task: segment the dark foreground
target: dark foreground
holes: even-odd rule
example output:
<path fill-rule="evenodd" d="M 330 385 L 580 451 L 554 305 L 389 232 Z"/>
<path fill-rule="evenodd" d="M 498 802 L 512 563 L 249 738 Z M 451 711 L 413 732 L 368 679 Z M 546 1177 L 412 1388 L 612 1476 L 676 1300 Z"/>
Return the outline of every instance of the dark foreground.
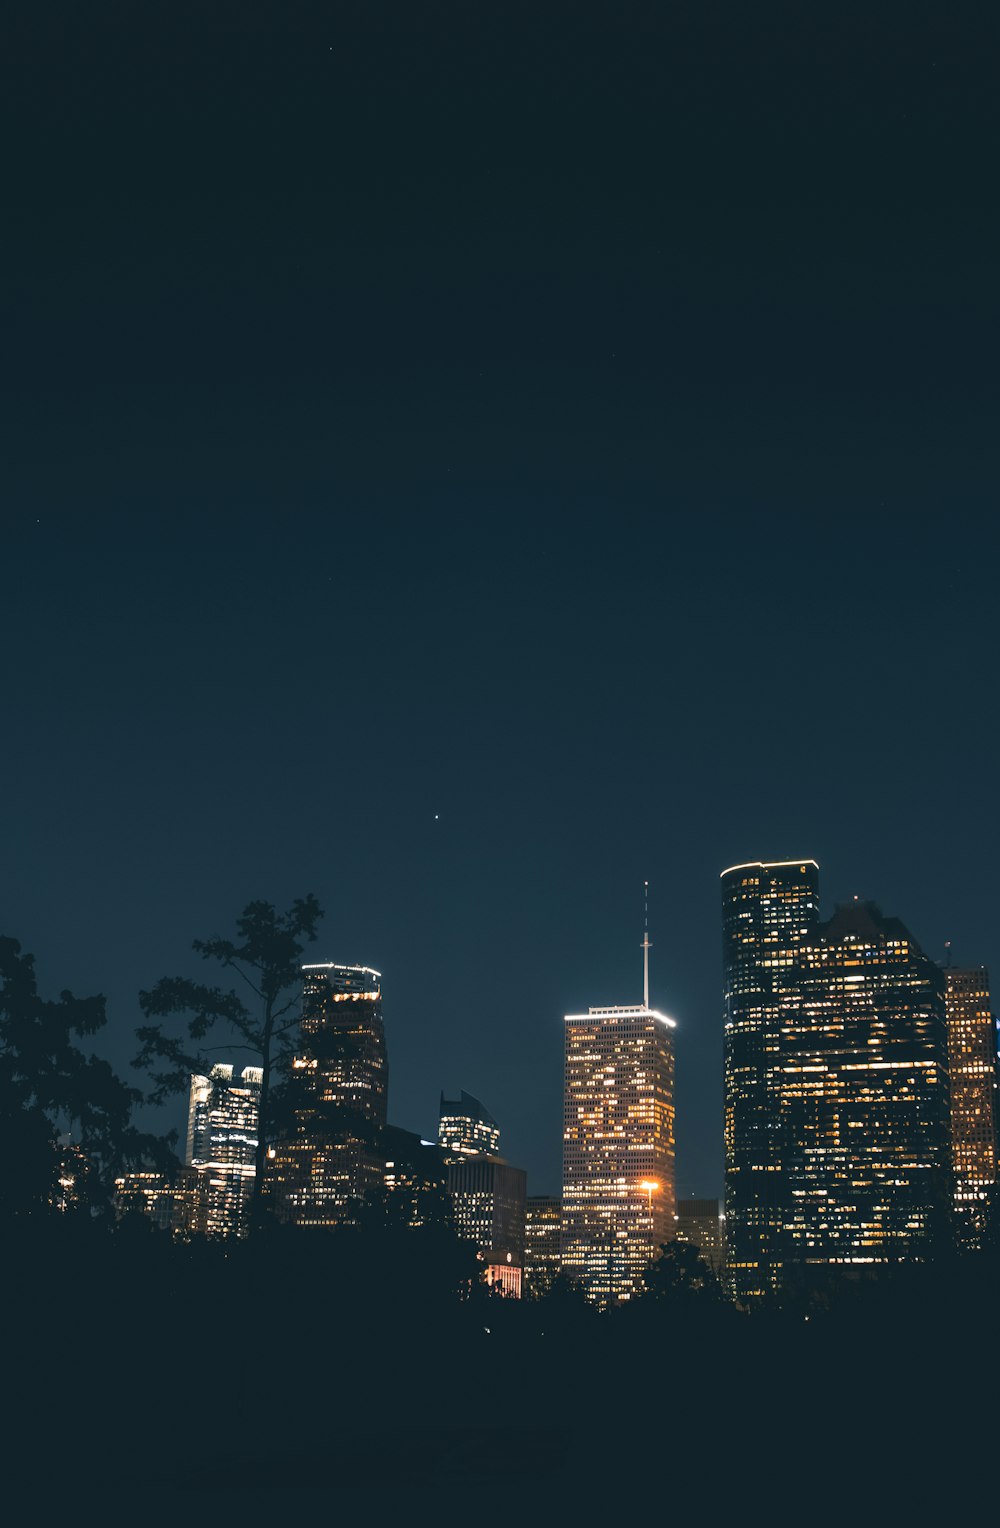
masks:
<path fill-rule="evenodd" d="M 607 1504 L 624 1514 L 650 1499 L 709 1515 L 738 1509 L 772 1522 L 819 1515 L 901 1516 L 991 1489 L 988 1473 L 996 1422 L 995 1279 L 985 1259 L 853 1294 L 833 1309 L 742 1316 L 730 1308 L 661 1300 L 602 1317 L 566 1295 L 532 1303 L 456 1297 L 441 1283 L 443 1257 L 414 1238 L 365 1244 L 308 1232 L 235 1246 L 173 1247 L 155 1236 L 95 1238 L 49 1232 L 8 1245 L 8 1394 L 17 1405 L 5 1436 L 4 1474 L 11 1490 L 133 1493 L 146 1501 L 164 1492 L 345 1494 L 374 1506 L 451 1490 L 473 1510 L 491 1503 L 519 1512 L 534 1504 L 575 1510 Z"/>

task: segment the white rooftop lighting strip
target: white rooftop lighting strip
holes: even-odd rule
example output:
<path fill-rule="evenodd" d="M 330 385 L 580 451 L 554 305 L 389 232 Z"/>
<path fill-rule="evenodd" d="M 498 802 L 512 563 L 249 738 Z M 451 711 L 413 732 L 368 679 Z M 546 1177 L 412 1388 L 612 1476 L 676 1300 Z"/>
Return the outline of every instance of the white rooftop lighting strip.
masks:
<path fill-rule="evenodd" d="M 812 859 L 797 858 L 778 862 L 749 862 L 733 865 L 720 872 L 720 878 L 734 871 L 743 869 L 784 868 L 796 865 L 804 866 L 811 865 L 818 870 L 818 862 Z"/>
<path fill-rule="evenodd" d="M 590 1022 L 594 1019 L 606 1017 L 629 1018 L 652 1017 L 673 1028 L 677 1027 L 675 1020 L 657 1010 L 648 1009 L 640 1005 L 638 1006 L 618 1006 L 591 1008 L 587 1014 L 569 1015 L 563 1016 L 566 1023 L 581 1023 Z"/>
<path fill-rule="evenodd" d="M 381 978 L 381 972 L 366 966 L 341 964 L 333 962 L 322 962 L 324 963 L 306 964 L 301 966 L 301 971 L 341 971 L 365 973 Z"/>

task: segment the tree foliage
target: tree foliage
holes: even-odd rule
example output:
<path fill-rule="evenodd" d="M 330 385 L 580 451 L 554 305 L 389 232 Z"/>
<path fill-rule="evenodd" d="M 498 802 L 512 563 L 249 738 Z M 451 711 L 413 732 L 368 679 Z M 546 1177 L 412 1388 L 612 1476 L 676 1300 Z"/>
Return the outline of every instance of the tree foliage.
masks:
<path fill-rule="evenodd" d="M 141 1092 L 123 1082 L 105 1059 L 84 1052 L 76 1042 L 99 1031 L 107 1022 L 104 996 L 78 997 L 65 989 L 54 1002 L 39 996 L 34 957 L 23 952 L 18 940 L 0 936 L 0 1158 L 9 1169 L 0 1174 L 0 1205 L 6 1214 L 24 1215 L 73 1206 L 108 1210 L 116 1174 L 127 1167 L 170 1157 L 169 1142 L 138 1131 L 132 1123 L 133 1110 L 142 1100 Z"/>
<path fill-rule="evenodd" d="M 660 1256 L 651 1263 L 644 1276 L 645 1294 L 642 1298 L 665 1302 L 687 1309 L 707 1307 L 721 1303 L 722 1293 L 720 1282 L 713 1268 L 702 1256 L 698 1247 L 689 1243 L 675 1240 L 661 1246 Z"/>
<path fill-rule="evenodd" d="M 294 1035 L 300 1015 L 301 959 L 306 943 L 315 939 L 322 908 L 313 894 L 295 900 L 288 911 L 280 914 L 271 903 L 250 901 L 236 921 L 236 939 L 217 937 L 193 940 L 193 949 L 205 960 L 215 961 L 236 978 L 240 988 L 204 984 L 182 976 L 164 977 L 150 990 L 140 992 L 140 1007 L 149 1022 L 135 1030 L 141 1046 L 133 1064 L 150 1072 L 153 1084 L 150 1099 L 158 1103 L 188 1087 L 192 1073 L 208 1074 L 221 1052 L 243 1052 L 255 1057 L 263 1070 L 252 1218 L 259 1218 L 264 1166 L 272 1116 L 272 1091 L 275 1077 L 290 1059 Z"/>

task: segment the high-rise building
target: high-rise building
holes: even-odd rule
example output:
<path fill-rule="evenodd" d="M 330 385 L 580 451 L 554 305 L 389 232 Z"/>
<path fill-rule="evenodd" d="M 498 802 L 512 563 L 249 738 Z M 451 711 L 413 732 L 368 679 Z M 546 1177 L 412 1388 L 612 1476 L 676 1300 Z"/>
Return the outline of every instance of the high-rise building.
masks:
<path fill-rule="evenodd" d="M 520 1295 L 525 1249 L 526 1172 L 509 1164 L 499 1157 L 486 1155 L 470 1156 L 460 1154 L 448 1160 L 447 1185 L 453 1208 L 456 1229 L 460 1237 L 474 1244 L 483 1258 L 488 1283 L 499 1282 L 506 1293 Z"/>
<path fill-rule="evenodd" d="M 380 1148 L 383 1161 L 383 1182 L 386 1210 L 397 1222 L 415 1228 L 431 1224 L 454 1224 L 454 1216 L 447 1188 L 447 1178 L 443 1154 L 435 1144 L 422 1140 L 419 1135 L 388 1124 L 380 1133 Z"/>
<path fill-rule="evenodd" d="M 648 1005 L 648 932 L 644 942 L 645 962 L 644 999 L 642 1006 L 597 1007 L 565 1018 L 564 1155 L 561 1240 L 561 1266 L 593 1302 L 603 1305 L 624 1301 L 641 1292 L 644 1273 L 661 1246 L 673 1239 L 675 1220 L 674 1078 L 674 1020 Z"/>
<path fill-rule="evenodd" d="M 855 898 L 824 923 L 818 921 L 817 868 L 812 861 L 738 866 L 722 875 L 726 1017 L 726 1268 L 734 1292 L 743 1303 L 780 1289 L 792 1267 L 811 1282 L 866 1265 L 926 1256 L 936 1239 L 948 1236 L 950 1125 L 949 1086 L 943 978 L 900 921 Z"/>
<path fill-rule="evenodd" d="M 725 1255 L 725 1223 L 719 1199 L 688 1198 L 678 1199 L 675 1239 L 697 1247 L 703 1260 L 709 1264 L 718 1276 L 722 1274 Z"/>
<path fill-rule="evenodd" d="M 562 1211 L 561 1200 L 554 1196 L 528 1196 L 526 1203 L 524 1280 L 526 1293 L 532 1297 L 543 1296 L 548 1293 L 560 1269 L 560 1246 Z"/>
<path fill-rule="evenodd" d="M 942 974 L 898 919 L 884 916 L 874 904 L 856 900 L 842 906 L 797 949 L 791 969 L 783 971 L 781 1135 L 785 1194 L 784 1257 L 800 1267 L 838 1269 L 926 1256 L 936 1238 L 950 1239 L 950 1112 L 947 1035 Z"/>
<path fill-rule="evenodd" d="M 322 963 L 303 966 L 304 992 L 298 1045 L 288 1080 L 276 1099 L 277 1136 L 268 1151 L 267 1192 L 278 1218 L 298 1225 L 329 1226 L 342 1222 L 356 1202 L 384 1185 L 385 1159 L 379 1137 L 386 1124 L 388 1068 L 382 1014 L 380 973 L 368 967 Z"/>
<path fill-rule="evenodd" d="M 504 1161 L 498 1154 L 501 1129 L 479 1100 L 462 1090 L 459 1100 L 448 1100 L 441 1094 L 437 1147 L 446 1165 L 448 1191 L 459 1236 L 475 1245 L 483 1266 L 484 1281 L 509 1296 L 521 1297 L 525 1246 L 526 1173 Z"/>
<path fill-rule="evenodd" d="M 438 1146 L 449 1155 L 495 1155 L 499 1153 L 500 1128 L 479 1100 L 462 1090 L 459 1100 L 447 1100 L 441 1092 L 438 1134 Z"/>
<path fill-rule="evenodd" d="M 996 1026 L 990 1007 L 989 980 L 986 968 L 962 969 L 944 968 L 951 1100 L 951 1136 L 956 1236 L 961 1246 L 974 1251 L 982 1245 L 998 1167 L 997 1112 L 997 1051 Z"/>
<path fill-rule="evenodd" d="M 209 1235 L 247 1235 L 256 1172 L 255 1161 L 258 1139 L 262 1070 L 258 1067 L 245 1067 L 237 1079 L 232 1064 L 216 1064 L 207 1076 L 195 1074 L 191 1077 L 185 1162 L 203 1178 L 203 1192 L 198 1197 L 196 1220 L 191 1229 Z"/>
<path fill-rule="evenodd" d="M 779 1136 L 781 1109 L 781 977 L 790 967 L 798 947 L 810 937 L 818 921 L 818 866 L 812 859 L 737 865 L 722 873 L 724 1052 L 725 1209 L 728 1277 L 738 1301 L 763 1296 L 778 1286 L 782 1257 L 785 1194 Z"/>

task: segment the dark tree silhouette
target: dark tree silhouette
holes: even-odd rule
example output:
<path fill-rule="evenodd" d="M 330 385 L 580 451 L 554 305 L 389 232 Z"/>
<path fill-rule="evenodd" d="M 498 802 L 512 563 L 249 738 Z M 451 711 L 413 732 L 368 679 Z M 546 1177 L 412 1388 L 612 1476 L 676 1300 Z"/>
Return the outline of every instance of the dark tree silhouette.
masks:
<path fill-rule="evenodd" d="M 721 1284 L 713 1268 L 701 1255 L 699 1247 L 676 1240 L 661 1246 L 661 1256 L 651 1263 L 644 1276 L 645 1293 L 642 1298 L 658 1301 L 668 1301 L 678 1306 L 702 1308 L 720 1303 L 722 1298 Z"/>
<path fill-rule="evenodd" d="M 27 1215 L 54 1208 L 85 1207 L 106 1213 L 111 1207 L 115 1175 L 124 1168 L 152 1161 L 160 1165 L 172 1158 L 170 1139 L 140 1133 L 130 1122 L 133 1110 L 143 1094 L 120 1079 L 106 1060 L 83 1053 L 75 1041 L 95 1033 L 107 1023 L 104 996 L 78 998 L 66 989 L 54 1003 L 39 997 L 33 956 L 23 953 L 18 940 L 3 936 L 0 940 L 0 1157 L 9 1167 L 0 1177 L 0 1203 L 7 1214 Z"/>
<path fill-rule="evenodd" d="M 247 1002 L 240 993 L 181 977 L 163 977 L 151 991 L 140 992 L 140 1004 L 147 1019 L 179 1021 L 180 1033 L 167 1033 L 162 1022 L 149 1023 L 135 1030 L 141 1046 L 133 1064 L 150 1072 L 154 1085 L 149 1098 L 156 1103 L 187 1088 L 192 1073 L 208 1074 L 213 1064 L 212 1051 L 246 1051 L 258 1058 L 262 1073 L 260 1116 L 250 1223 L 260 1222 L 264 1167 L 271 1123 L 271 1097 L 274 1078 L 291 1056 L 293 1034 L 299 1019 L 302 981 L 300 965 L 305 943 L 314 940 L 322 909 L 312 893 L 295 902 L 286 914 L 262 900 L 249 903 L 236 921 L 237 939 L 214 938 L 193 940 L 193 949 L 205 959 L 219 962 L 225 970 L 233 971 L 251 997 Z M 228 1032 L 229 1042 L 205 1045 L 205 1040 L 218 1040 Z"/>

